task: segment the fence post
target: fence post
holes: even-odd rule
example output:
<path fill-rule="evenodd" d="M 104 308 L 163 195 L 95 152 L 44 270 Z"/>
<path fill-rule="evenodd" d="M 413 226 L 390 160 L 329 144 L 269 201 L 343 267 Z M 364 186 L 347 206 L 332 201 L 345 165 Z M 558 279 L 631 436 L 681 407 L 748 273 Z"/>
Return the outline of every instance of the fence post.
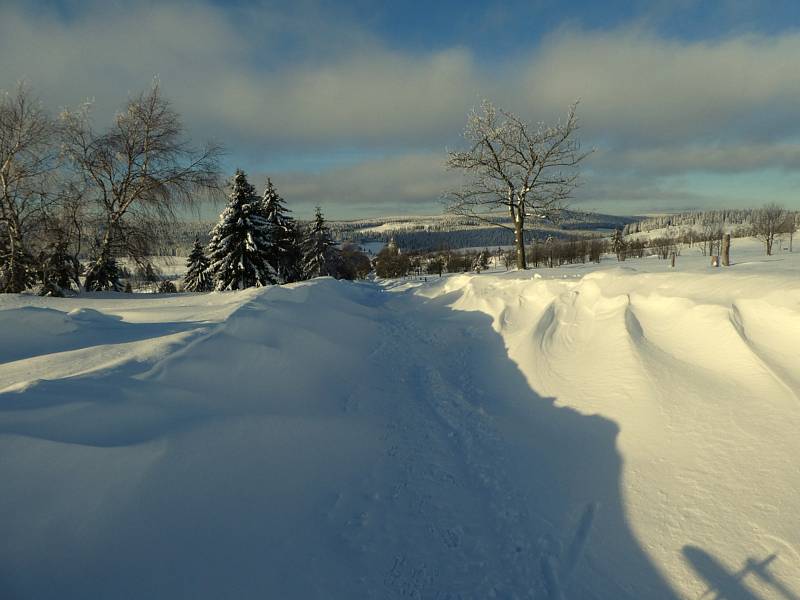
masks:
<path fill-rule="evenodd" d="M 722 262 L 723 266 L 730 266 L 730 234 L 726 233 L 723 238 L 722 245 Z"/>

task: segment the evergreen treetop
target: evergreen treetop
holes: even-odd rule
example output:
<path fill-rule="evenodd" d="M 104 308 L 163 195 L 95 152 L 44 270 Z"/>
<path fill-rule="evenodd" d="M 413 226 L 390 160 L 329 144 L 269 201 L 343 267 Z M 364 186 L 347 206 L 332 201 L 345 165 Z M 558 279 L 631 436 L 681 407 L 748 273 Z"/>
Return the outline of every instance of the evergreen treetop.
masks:
<path fill-rule="evenodd" d="M 213 284 L 209 270 L 210 262 L 206 256 L 197 237 L 194 242 L 192 250 L 187 260 L 187 271 L 184 280 L 184 290 L 192 292 L 198 292 L 209 291 L 213 288 Z"/>
<path fill-rule="evenodd" d="M 306 278 L 330 275 L 329 265 L 333 248 L 335 244 L 331 236 L 330 231 L 326 224 L 319 205 L 315 211 L 315 219 L 309 227 L 305 235 L 302 261 L 303 273 Z"/>
<path fill-rule="evenodd" d="M 291 211 L 286 207 L 284 199 L 278 193 L 270 178 L 268 178 L 266 187 L 262 196 L 261 209 L 265 217 L 272 226 L 272 244 L 270 249 L 268 261 L 276 272 L 279 280 L 283 282 L 297 281 L 300 277 L 300 254 L 298 246 L 297 229 L 294 219 L 289 215 Z"/>
<path fill-rule="evenodd" d="M 268 178 L 266 187 L 262 196 L 262 209 L 266 218 L 274 225 L 287 228 L 293 225 L 294 219 L 289 214 L 291 211 L 286 207 L 284 199 L 280 196 L 270 178 Z"/>
<path fill-rule="evenodd" d="M 215 290 L 233 290 L 276 283 L 275 269 L 269 263 L 270 246 L 272 242 L 272 226 L 263 213 L 260 198 L 256 195 L 254 187 L 247 181 L 246 175 L 242 170 L 237 170 L 233 181 L 229 203 L 223 211 L 217 224 L 212 231 L 209 246 L 210 271 L 213 277 Z"/>

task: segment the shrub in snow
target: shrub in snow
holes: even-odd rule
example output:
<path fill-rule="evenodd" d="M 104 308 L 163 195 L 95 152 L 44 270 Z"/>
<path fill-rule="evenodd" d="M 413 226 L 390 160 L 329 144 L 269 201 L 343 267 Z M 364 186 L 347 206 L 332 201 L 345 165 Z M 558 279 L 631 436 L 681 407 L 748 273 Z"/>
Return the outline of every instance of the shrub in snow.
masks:
<path fill-rule="evenodd" d="M 212 231 L 208 251 L 210 262 L 209 270 L 216 290 L 233 290 L 276 283 L 276 272 L 270 264 L 271 226 L 262 211 L 261 199 L 256 195 L 253 186 L 248 182 L 244 172 L 237 169 L 233 182 L 229 203 L 220 216 L 219 221 Z"/>
<path fill-rule="evenodd" d="M 444 270 L 445 264 L 445 260 L 443 256 L 439 255 L 433 257 L 427 262 L 426 271 L 429 274 L 438 274 L 440 278 Z"/>
<path fill-rule="evenodd" d="M 401 253 L 396 245 L 390 243 L 379 252 L 375 260 L 375 271 L 377 276 L 385 278 L 392 278 L 405 276 L 408 272 L 410 268 L 410 261 L 408 256 Z"/>
<path fill-rule="evenodd" d="M 372 268 L 371 262 L 368 256 L 362 252 L 356 244 L 348 243 L 342 245 L 341 249 L 335 253 L 336 262 L 334 276 L 338 279 L 344 279 L 348 280 L 363 279 L 371 272 Z"/>
<path fill-rule="evenodd" d="M 176 293 L 177 289 L 175 285 L 172 281 L 168 280 L 162 280 L 159 284 L 157 289 L 158 293 Z"/>

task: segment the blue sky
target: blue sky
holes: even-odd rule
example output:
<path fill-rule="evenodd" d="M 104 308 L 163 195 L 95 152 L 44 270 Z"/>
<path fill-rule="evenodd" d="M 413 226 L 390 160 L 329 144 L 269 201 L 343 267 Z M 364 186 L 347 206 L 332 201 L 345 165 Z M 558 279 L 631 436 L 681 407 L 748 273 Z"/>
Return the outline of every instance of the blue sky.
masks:
<path fill-rule="evenodd" d="M 787 1 L 717 0 L 630 1 L 426 2 L 256 2 L 244 1 L 80 2 L 71 0 L 0 3 L 0 88 L 8 89 L 25 78 L 52 111 L 93 98 L 97 123 L 107 122 L 128 97 L 158 77 L 194 139 L 215 138 L 227 147 L 226 170 L 243 166 L 257 183 L 268 174 L 300 216 L 308 215 L 317 203 L 332 217 L 442 212 L 438 196 L 460 180 L 443 168 L 446 148 L 458 147 L 467 112 L 486 97 L 532 121 L 556 119 L 575 98 L 580 98 L 581 141 L 598 149 L 585 164 L 583 182 L 575 198 L 575 207 L 631 214 L 710 207 L 759 205 L 772 200 L 800 209 L 800 3 Z"/>

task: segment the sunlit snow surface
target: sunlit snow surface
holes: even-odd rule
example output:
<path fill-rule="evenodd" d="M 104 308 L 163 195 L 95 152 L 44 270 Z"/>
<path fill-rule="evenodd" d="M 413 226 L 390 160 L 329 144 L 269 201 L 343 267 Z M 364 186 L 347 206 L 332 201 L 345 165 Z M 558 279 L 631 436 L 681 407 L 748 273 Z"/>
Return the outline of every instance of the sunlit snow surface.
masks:
<path fill-rule="evenodd" d="M 425 282 L 346 283 L 325 279 L 279 288 L 193 295 L 97 294 L 62 300 L 0 294 L 0 598 L 572 598 L 798 598 L 800 587 L 800 253 L 763 257 L 753 242 L 734 240 L 734 267 L 713 269 L 695 249 L 684 249 L 673 272 L 664 260 L 646 259 L 530 271 L 434 277 Z"/>

